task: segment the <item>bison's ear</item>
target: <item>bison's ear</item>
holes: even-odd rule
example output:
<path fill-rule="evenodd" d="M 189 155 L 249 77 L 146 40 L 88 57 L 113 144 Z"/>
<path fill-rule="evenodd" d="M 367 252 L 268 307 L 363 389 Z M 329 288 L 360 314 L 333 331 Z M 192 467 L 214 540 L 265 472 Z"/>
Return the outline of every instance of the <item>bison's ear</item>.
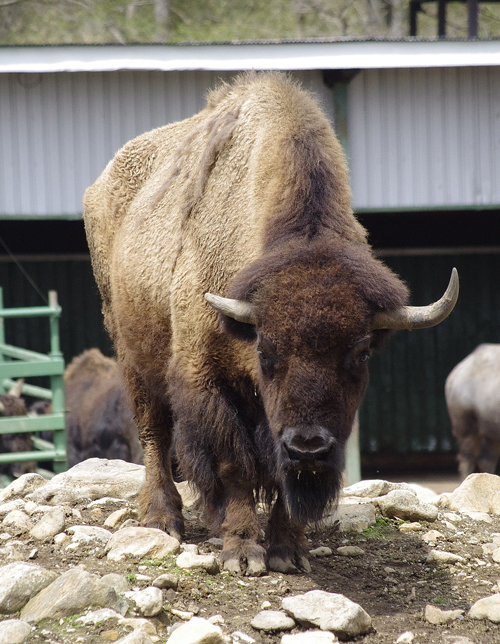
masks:
<path fill-rule="evenodd" d="M 219 313 L 222 328 L 228 333 L 243 340 L 251 341 L 255 340 L 257 336 L 255 328 L 255 317 L 253 307 L 249 302 L 226 298 L 221 297 L 207 292 L 205 296 L 206 301 Z"/>
<path fill-rule="evenodd" d="M 224 331 L 233 336 L 249 342 L 254 341 L 257 339 L 256 327 L 252 324 L 240 322 L 223 314 L 220 314 L 221 326 Z"/>

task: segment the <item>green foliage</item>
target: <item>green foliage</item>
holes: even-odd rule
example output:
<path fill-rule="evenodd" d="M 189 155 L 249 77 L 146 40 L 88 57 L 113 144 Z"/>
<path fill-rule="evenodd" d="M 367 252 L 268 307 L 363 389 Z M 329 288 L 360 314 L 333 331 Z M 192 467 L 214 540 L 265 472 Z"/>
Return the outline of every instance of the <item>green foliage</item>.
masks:
<path fill-rule="evenodd" d="M 0 44 L 70 44 L 143 43 L 163 41 L 166 32 L 166 42 L 220 42 L 249 40 L 328 37 L 355 37 L 400 38 L 408 35 L 408 0 L 8 0 L 0 2 Z M 467 8 L 464 2 L 447 3 L 447 36 L 453 38 L 467 36 Z M 500 36 L 500 6 L 480 4 L 479 34 L 483 39 Z M 418 36 L 435 38 L 437 31 L 437 2 L 424 3 L 418 15 Z M 161 5 L 168 14 L 168 18 L 160 23 L 154 12 Z"/>
<path fill-rule="evenodd" d="M 375 524 L 362 531 L 361 534 L 365 539 L 382 539 L 388 536 L 395 531 L 397 523 L 381 516 L 377 516 Z"/>

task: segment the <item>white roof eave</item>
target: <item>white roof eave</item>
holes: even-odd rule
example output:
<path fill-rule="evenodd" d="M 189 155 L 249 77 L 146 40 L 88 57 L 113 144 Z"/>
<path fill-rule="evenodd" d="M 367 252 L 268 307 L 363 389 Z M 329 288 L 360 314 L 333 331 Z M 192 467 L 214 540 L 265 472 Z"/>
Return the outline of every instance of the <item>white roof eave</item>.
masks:
<path fill-rule="evenodd" d="M 494 41 L 362 41 L 271 43 L 162 45 L 31 46 L 0 47 L 0 73 L 93 72 L 128 70 L 148 70 L 171 71 L 199 70 L 216 71 L 265 70 L 358 69 L 500 66 L 500 40 Z"/>

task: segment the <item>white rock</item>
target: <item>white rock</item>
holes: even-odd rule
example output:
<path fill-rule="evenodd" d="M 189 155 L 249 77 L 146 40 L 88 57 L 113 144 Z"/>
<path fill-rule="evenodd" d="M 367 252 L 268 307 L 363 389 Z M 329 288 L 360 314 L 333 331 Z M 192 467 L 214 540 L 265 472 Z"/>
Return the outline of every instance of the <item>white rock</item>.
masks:
<path fill-rule="evenodd" d="M 342 546 L 337 548 L 337 553 L 342 556 L 350 557 L 354 557 L 361 556 L 365 554 L 365 550 L 357 546 Z"/>
<path fill-rule="evenodd" d="M 158 587 L 151 586 L 139 591 L 126 592 L 124 596 L 135 602 L 140 614 L 146 617 L 152 617 L 158 615 L 162 609 L 162 592 Z"/>
<path fill-rule="evenodd" d="M 221 625 L 225 624 L 225 621 L 222 615 L 218 614 L 216 615 L 214 615 L 209 618 L 208 619 L 209 622 L 215 625 Z"/>
<path fill-rule="evenodd" d="M 29 473 L 23 475 L 16 479 L 4 489 L 0 491 L 0 502 L 19 497 L 24 497 L 35 490 L 46 485 L 48 481 L 40 475 L 35 473 Z"/>
<path fill-rule="evenodd" d="M 488 619 L 493 622 L 497 623 L 500 622 L 500 593 L 487 597 L 479 600 L 473 604 L 468 614 L 469 617 L 475 619 Z"/>
<path fill-rule="evenodd" d="M 61 545 L 68 541 L 69 541 L 70 538 L 66 533 L 62 532 L 54 536 L 54 543 L 57 545 Z"/>
<path fill-rule="evenodd" d="M 179 579 L 178 575 L 170 573 L 164 573 L 153 580 L 153 585 L 161 589 L 168 589 L 173 588 L 171 589 L 177 590 Z"/>
<path fill-rule="evenodd" d="M 427 562 L 445 563 L 449 563 L 464 562 L 465 558 L 457 554 L 443 551 L 435 550 L 431 550 L 427 556 Z"/>
<path fill-rule="evenodd" d="M 187 510 L 191 509 L 193 505 L 198 501 L 199 495 L 191 485 L 187 481 L 183 481 L 179 483 L 175 483 L 176 488 L 180 495 L 183 503 L 183 509 Z"/>
<path fill-rule="evenodd" d="M 119 622 L 120 625 L 133 627 L 134 631 L 138 630 L 143 631 L 149 635 L 155 637 L 157 634 L 156 628 L 152 622 L 144 618 L 130 618 L 120 617 Z"/>
<path fill-rule="evenodd" d="M 377 503 L 379 506 L 383 515 L 389 518 L 398 518 L 407 521 L 418 521 L 422 520 L 431 521 L 435 521 L 437 517 L 438 511 L 436 506 L 431 504 L 421 502 L 413 491 L 401 489 L 402 490 L 393 490 L 386 495 L 377 499 Z"/>
<path fill-rule="evenodd" d="M 398 528 L 400 532 L 407 533 L 424 530 L 424 528 L 420 523 L 416 522 L 411 522 L 409 523 L 405 523 L 401 524 Z"/>
<path fill-rule="evenodd" d="M 0 569 L 0 613 L 13 613 L 19 610 L 33 597 L 56 579 L 58 575 L 53 572 L 30 563 L 21 562 L 4 565 Z"/>
<path fill-rule="evenodd" d="M 224 638 L 220 627 L 212 624 L 206 620 L 198 617 L 194 617 L 189 621 L 178 628 L 172 633 L 167 641 L 167 644 L 224 644 Z"/>
<path fill-rule="evenodd" d="M 129 508 L 122 508 L 110 514 L 104 522 L 104 525 L 108 527 L 115 528 L 126 520 L 130 518 L 136 518 L 137 514 L 135 511 Z"/>
<path fill-rule="evenodd" d="M 4 516 L 14 510 L 26 510 L 26 505 L 23 499 L 16 499 L 0 505 L 0 516 Z"/>
<path fill-rule="evenodd" d="M 135 630 L 127 636 L 119 640 L 118 644 L 154 644 L 152 639 L 149 637 L 148 633 L 143 630 Z"/>
<path fill-rule="evenodd" d="M 453 610 L 442 610 L 435 606 L 428 604 L 425 608 L 424 615 L 425 619 L 430 623 L 434 625 L 445 624 L 452 622 L 461 617 L 464 613 L 464 611 L 459 609 Z"/>
<path fill-rule="evenodd" d="M 443 534 L 436 530 L 431 530 L 422 535 L 421 538 L 422 540 L 428 543 L 436 542 L 437 540 L 445 538 Z"/>
<path fill-rule="evenodd" d="M 415 492 L 419 500 L 425 503 L 435 503 L 440 496 L 430 488 L 421 485 L 416 483 L 409 483 L 408 486 L 409 489 Z"/>
<path fill-rule="evenodd" d="M 244 633 L 240 631 L 236 631 L 231 634 L 232 643 L 235 644 L 253 644 L 255 643 L 255 639 L 245 633 Z"/>
<path fill-rule="evenodd" d="M 320 523 L 321 527 L 327 527 L 332 525 L 338 523 L 340 531 L 345 532 L 360 532 L 375 524 L 376 520 L 376 512 L 372 503 L 351 504 L 345 503 L 340 503 L 336 509 L 335 513 L 322 519 Z"/>
<path fill-rule="evenodd" d="M 122 617 L 120 613 L 108 608 L 104 608 L 98 610 L 92 611 L 83 616 L 78 618 L 76 621 L 81 623 L 85 625 L 88 624 L 93 624 L 104 623 L 114 619 L 120 621 Z"/>
<path fill-rule="evenodd" d="M 129 584 L 127 580 L 123 575 L 116 573 L 109 573 L 101 577 L 101 581 L 108 584 L 114 588 L 117 593 L 124 593 L 129 591 Z"/>
<path fill-rule="evenodd" d="M 451 512 L 447 512 L 449 513 L 444 513 L 444 518 L 452 522 L 454 522 L 459 523 L 463 521 L 463 517 L 462 517 L 458 514 Z"/>
<path fill-rule="evenodd" d="M 493 511 L 492 503 L 496 499 L 496 495 L 500 490 L 500 477 L 491 474 L 482 473 L 469 475 L 455 491 L 449 496 L 449 507 L 453 510 L 457 510 L 461 512 L 483 512 L 487 513 Z"/>
<path fill-rule="evenodd" d="M 203 555 L 198 555 L 188 551 L 185 551 L 179 555 L 176 560 L 176 564 L 181 568 L 186 569 L 201 568 L 205 570 L 210 574 L 217 574 L 220 570 L 219 564 L 215 556 L 211 554 Z"/>
<path fill-rule="evenodd" d="M 52 509 L 51 511 L 46 513 L 35 525 L 30 531 L 30 535 L 37 540 L 44 540 L 53 538 L 56 535 L 63 532 L 65 528 L 65 513 L 59 509 Z"/>
<path fill-rule="evenodd" d="M 47 502 L 53 504 L 69 504 L 88 499 L 93 500 L 105 497 L 111 497 L 125 499 L 132 499 L 136 498 L 145 480 L 145 470 L 144 466 L 126 462 L 118 459 L 114 460 L 92 458 L 82 462 L 65 472 L 57 475 L 42 487 L 29 494 L 27 498 L 38 503 Z"/>
<path fill-rule="evenodd" d="M 109 585 L 101 581 L 97 576 L 79 568 L 72 568 L 64 573 L 30 600 L 21 611 L 21 618 L 29 622 L 38 622 L 46 618 L 58 618 L 71 616 L 91 606 L 106 608 L 111 608 L 124 615 L 128 608 L 127 602 Z"/>
<path fill-rule="evenodd" d="M 113 561 L 122 561 L 128 557 L 141 558 L 160 558 L 179 551 L 180 547 L 179 541 L 161 530 L 153 528 L 133 527 L 128 528 L 123 528 L 112 535 L 106 546 L 107 558 Z"/>
<path fill-rule="evenodd" d="M 493 552 L 492 553 L 492 558 L 495 563 L 500 563 L 500 548 L 495 548 Z"/>
<path fill-rule="evenodd" d="M 485 522 L 490 524 L 494 523 L 492 518 L 488 513 L 484 512 L 471 512 L 465 511 L 462 513 L 475 521 L 480 521 Z"/>
<path fill-rule="evenodd" d="M 31 633 L 31 627 L 25 622 L 21 620 L 14 620 L 5 620 L 0 623 L 0 644 L 22 644 L 28 637 Z"/>
<path fill-rule="evenodd" d="M 342 496 L 349 496 L 373 498 L 382 496 L 393 490 L 399 489 L 400 484 L 377 479 L 367 480 L 358 482 L 342 490 Z"/>
<path fill-rule="evenodd" d="M 109 541 L 112 535 L 111 532 L 103 528 L 96 526 L 76 525 L 68 528 L 67 532 L 72 536 L 72 541 L 66 548 L 66 550 L 76 550 L 83 546 L 87 546 L 93 548 L 105 546 Z"/>
<path fill-rule="evenodd" d="M 415 636 L 413 632 L 409 631 L 406 631 L 400 635 L 395 641 L 395 644 L 411 644 L 415 638 Z"/>
<path fill-rule="evenodd" d="M 338 639 L 333 633 L 325 631 L 304 631 L 306 632 L 295 634 L 286 634 L 282 636 L 281 644 L 338 644 Z"/>
<path fill-rule="evenodd" d="M 316 626 L 323 630 L 333 631 L 337 636 L 350 638 L 368 632 L 371 627 L 371 618 L 360 606 L 342 595 L 319 590 L 314 590 L 301 595 L 284 598 L 281 603 L 285 611 L 293 616 L 297 621 L 306 626 Z"/>
<path fill-rule="evenodd" d="M 271 606 L 272 606 L 270 602 L 266 600 L 267 601 L 263 601 L 261 605 L 261 609 L 263 610 L 271 608 Z"/>
<path fill-rule="evenodd" d="M 250 623 L 253 628 L 257 630 L 261 630 L 265 632 L 270 632 L 290 630 L 295 627 L 295 621 L 285 613 L 281 611 L 263 610 L 254 617 Z"/>
<path fill-rule="evenodd" d="M 332 555 L 332 551 L 330 547 L 321 546 L 309 551 L 309 554 L 314 557 L 324 557 Z"/>
<path fill-rule="evenodd" d="M 442 633 L 442 644 L 475 644 L 477 643 L 467 637 L 448 633 Z"/>
<path fill-rule="evenodd" d="M 14 531 L 18 533 L 28 532 L 32 529 L 33 525 L 32 521 L 29 517 L 24 511 L 20 510 L 13 510 L 7 514 L 3 520 L 2 524 L 4 528 L 9 528 Z"/>
<path fill-rule="evenodd" d="M 197 545 L 195 544 L 181 543 L 181 548 L 184 552 L 188 552 L 192 554 L 198 555 L 199 554 L 199 550 Z"/>

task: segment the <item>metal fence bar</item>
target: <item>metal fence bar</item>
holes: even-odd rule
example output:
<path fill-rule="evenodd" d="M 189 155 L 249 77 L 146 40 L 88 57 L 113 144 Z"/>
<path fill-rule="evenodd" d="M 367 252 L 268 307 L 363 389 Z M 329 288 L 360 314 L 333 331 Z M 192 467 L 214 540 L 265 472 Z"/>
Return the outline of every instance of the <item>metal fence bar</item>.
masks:
<path fill-rule="evenodd" d="M 52 391 L 49 389 L 24 383 L 22 387 L 22 393 L 33 397 L 40 398 L 48 400 L 52 400 Z M 2 380 L 1 384 L 4 389 L 8 391 L 16 384 L 16 380 L 8 379 L 9 378 Z"/>
<path fill-rule="evenodd" d="M 49 306 L 45 307 L 3 309 L 3 292 L 0 286 L 0 386 L 6 389 L 13 379 L 34 376 L 50 376 L 51 390 L 30 385 L 23 385 L 23 393 L 52 400 L 53 413 L 32 417 L 26 416 L 6 417 L 0 418 L 0 434 L 37 432 L 46 430 L 53 431 L 53 444 L 38 437 L 32 437 L 36 451 L 29 451 L 5 454 L 0 454 L 0 463 L 10 463 L 32 461 L 52 461 L 55 474 L 67 470 L 67 444 L 65 422 L 64 376 L 64 360 L 60 349 L 59 320 L 61 309 L 57 301 L 57 293 L 49 290 Z M 48 316 L 50 328 L 50 353 L 46 355 L 5 344 L 4 318 L 33 317 Z"/>

